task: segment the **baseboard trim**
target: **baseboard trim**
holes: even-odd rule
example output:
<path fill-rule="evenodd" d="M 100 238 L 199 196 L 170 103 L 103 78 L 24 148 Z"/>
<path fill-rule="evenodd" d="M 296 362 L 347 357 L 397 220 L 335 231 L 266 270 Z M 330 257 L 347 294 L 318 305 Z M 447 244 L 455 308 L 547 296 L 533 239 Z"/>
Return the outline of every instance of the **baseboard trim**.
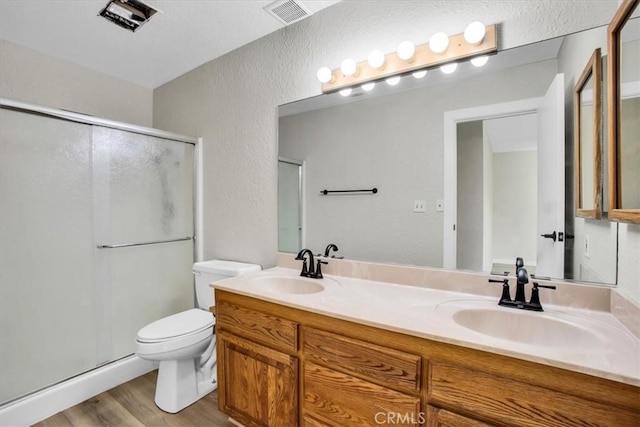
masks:
<path fill-rule="evenodd" d="M 157 363 L 143 360 L 134 354 L 57 384 L 0 407 L 0 425 L 4 427 L 18 427 L 29 426 L 112 388 L 145 374 L 157 368 Z"/>

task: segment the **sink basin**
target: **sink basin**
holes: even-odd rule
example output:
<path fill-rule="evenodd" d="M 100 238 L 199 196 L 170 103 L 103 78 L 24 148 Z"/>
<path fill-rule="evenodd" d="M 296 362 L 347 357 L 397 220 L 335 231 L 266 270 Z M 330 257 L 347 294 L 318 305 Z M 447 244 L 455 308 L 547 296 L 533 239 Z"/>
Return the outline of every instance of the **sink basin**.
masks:
<path fill-rule="evenodd" d="M 254 279 L 254 285 L 273 292 L 288 294 L 311 294 L 321 292 L 326 288 L 316 279 L 309 279 L 301 277 L 275 276 L 267 276 Z"/>
<path fill-rule="evenodd" d="M 537 312 L 501 307 L 494 301 L 466 300 L 452 300 L 436 305 L 436 311 L 448 318 L 451 323 L 470 331 L 481 334 L 488 338 L 500 339 L 515 344 L 521 344 L 556 350 L 563 350 L 582 353 L 591 349 L 599 349 L 608 348 L 607 343 L 612 336 L 622 340 L 629 340 L 625 332 L 609 327 L 602 323 L 583 316 L 554 310 L 547 310 L 543 312 Z"/>
<path fill-rule="evenodd" d="M 455 311 L 452 318 L 457 324 L 466 328 L 492 337 L 525 344 L 555 348 L 570 347 L 590 348 L 596 346 L 600 347 L 603 343 L 599 336 L 584 327 L 561 318 L 552 317 L 546 314 L 506 309 L 467 308 Z"/>

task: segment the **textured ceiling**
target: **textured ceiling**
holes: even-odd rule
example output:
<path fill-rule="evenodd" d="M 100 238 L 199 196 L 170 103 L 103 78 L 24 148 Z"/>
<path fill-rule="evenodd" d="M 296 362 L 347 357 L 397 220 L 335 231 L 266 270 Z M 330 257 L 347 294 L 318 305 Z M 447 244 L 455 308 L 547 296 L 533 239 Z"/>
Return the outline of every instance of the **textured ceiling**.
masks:
<path fill-rule="evenodd" d="M 273 1 L 244 0 L 150 0 L 146 2 L 161 11 L 135 33 L 120 28 L 97 15 L 106 4 L 108 0 L 0 0 L 0 38 L 82 66 L 150 88 L 155 88 L 198 66 L 283 27 L 280 22 L 262 9 Z M 316 12 L 339 1 L 304 0 L 303 2 L 312 12 Z"/>

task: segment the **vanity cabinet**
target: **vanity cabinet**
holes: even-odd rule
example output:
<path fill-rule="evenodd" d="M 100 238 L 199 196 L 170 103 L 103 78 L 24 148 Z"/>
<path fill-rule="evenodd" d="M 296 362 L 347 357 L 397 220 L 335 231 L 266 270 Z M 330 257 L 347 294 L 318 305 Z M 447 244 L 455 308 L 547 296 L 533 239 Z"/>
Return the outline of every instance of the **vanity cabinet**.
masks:
<path fill-rule="evenodd" d="M 413 425 L 433 427 L 540 426 L 594 426 L 636 427 L 640 425 L 640 387 L 497 354 L 411 336 L 288 307 L 216 289 L 218 346 L 219 409 L 246 426 L 327 426 L 331 427 Z"/>
<path fill-rule="evenodd" d="M 298 419 L 298 405 L 299 361 L 295 354 L 297 347 L 297 324 L 288 320 L 226 302 L 221 300 L 216 306 L 216 323 L 219 385 L 218 392 L 218 405 L 220 410 L 247 427 L 296 426 Z"/>

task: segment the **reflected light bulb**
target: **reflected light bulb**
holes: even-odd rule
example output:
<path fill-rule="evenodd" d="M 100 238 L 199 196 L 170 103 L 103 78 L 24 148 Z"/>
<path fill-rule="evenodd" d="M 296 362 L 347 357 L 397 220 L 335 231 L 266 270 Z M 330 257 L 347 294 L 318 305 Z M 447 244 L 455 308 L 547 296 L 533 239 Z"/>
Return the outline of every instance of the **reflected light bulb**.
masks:
<path fill-rule="evenodd" d="M 454 72 L 457 68 L 457 63 L 449 63 L 451 64 L 447 64 L 440 67 L 441 71 L 445 74 L 450 74 Z"/>
<path fill-rule="evenodd" d="M 403 60 L 407 61 L 411 61 L 415 54 L 415 48 L 414 44 L 410 41 L 402 41 L 398 47 L 397 52 L 398 57 Z"/>
<path fill-rule="evenodd" d="M 489 57 L 485 55 L 481 55 L 483 56 L 476 57 L 472 59 L 471 60 L 470 62 L 476 67 L 481 67 L 485 65 L 488 61 Z"/>
<path fill-rule="evenodd" d="M 331 70 L 327 67 L 323 67 L 318 70 L 317 75 L 318 80 L 322 83 L 327 83 L 331 81 L 333 77 L 333 74 Z"/>
<path fill-rule="evenodd" d="M 347 77 L 352 76 L 356 74 L 357 66 L 354 60 L 352 59 L 346 59 L 342 62 L 341 66 L 341 70 L 345 77 Z"/>
<path fill-rule="evenodd" d="M 379 69 L 383 67 L 385 63 L 385 57 L 383 53 L 379 50 L 373 50 L 368 56 L 368 60 L 367 58 L 368 63 L 372 68 Z"/>
<path fill-rule="evenodd" d="M 417 71 L 413 73 L 412 72 L 413 77 L 417 79 L 420 79 L 426 76 L 427 72 L 427 70 L 419 70 L 421 71 Z"/>
<path fill-rule="evenodd" d="M 435 53 L 442 53 L 446 51 L 448 47 L 449 43 L 449 38 L 444 32 L 440 32 L 435 34 L 430 38 L 429 45 L 430 49 Z"/>
<path fill-rule="evenodd" d="M 469 44 L 476 45 L 480 44 L 483 40 L 486 32 L 486 28 L 484 24 L 478 21 L 476 21 L 469 24 L 466 28 L 464 32 L 464 38 Z"/>
<path fill-rule="evenodd" d="M 400 80 L 400 77 L 398 76 L 394 76 L 396 77 L 391 77 L 386 79 L 387 84 L 391 85 L 389 86 L 394 86 L 398 84 Z"/>
<path fill-rule="evenodd" d="M 351 88 L 347 88 L 339 91 L 339 94 L 342 96 L 346 97 L 350 95 L 352 91 L 352 89 Z"/>
<path fill-rule="evenodd" d="M 375 83 L 373 82 L 369 82 L 371 83 L 366 83 L 361 86 L 361 88 L 365 91 L 370 91 L 375 87 Z"/>

